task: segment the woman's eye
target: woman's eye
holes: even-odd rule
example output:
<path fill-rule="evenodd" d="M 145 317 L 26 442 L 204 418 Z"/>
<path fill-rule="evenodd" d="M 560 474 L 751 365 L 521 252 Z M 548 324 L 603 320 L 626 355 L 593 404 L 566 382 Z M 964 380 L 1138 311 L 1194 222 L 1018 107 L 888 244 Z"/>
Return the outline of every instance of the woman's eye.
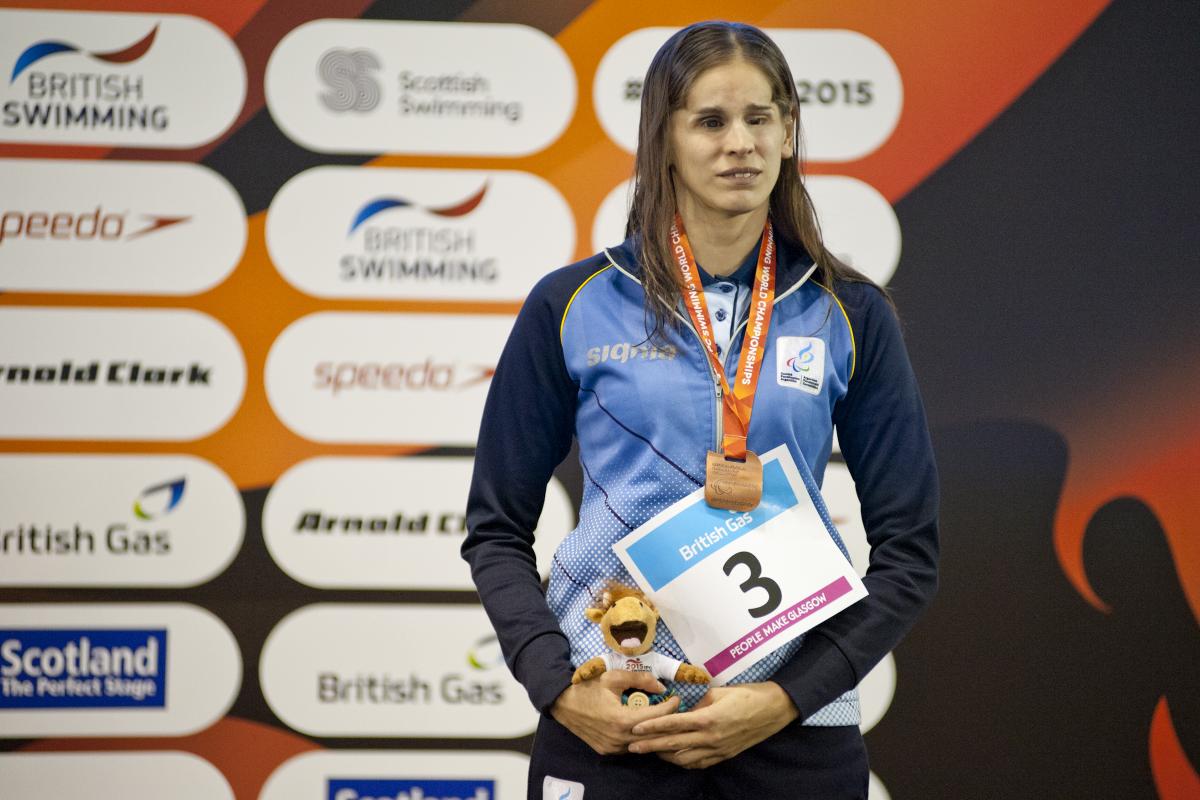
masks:
<path fill-rule="evenodd" d="M 716 118 L 706 118 L 700 121 L 701 127 L 708 128 L 717 128 L 721 126 L 721 121 Z"/>

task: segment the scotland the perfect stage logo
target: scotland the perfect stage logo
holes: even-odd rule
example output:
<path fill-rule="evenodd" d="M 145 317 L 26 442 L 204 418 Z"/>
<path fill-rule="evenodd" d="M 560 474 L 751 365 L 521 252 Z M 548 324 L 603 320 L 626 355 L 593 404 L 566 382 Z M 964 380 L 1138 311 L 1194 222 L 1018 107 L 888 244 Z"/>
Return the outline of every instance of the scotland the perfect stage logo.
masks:
<path fill-rule="evenodd" d="M 492 800 L 496 797 L 494 780 L 434 779 L 355 779 L 329 778 L 328 783 L 327 800 Z"/>
<path fill-rule="evenodd" d="M 0 629 L 0 709 L 164 708 L 166 704 L 167 631 L 163 629 Z"/>

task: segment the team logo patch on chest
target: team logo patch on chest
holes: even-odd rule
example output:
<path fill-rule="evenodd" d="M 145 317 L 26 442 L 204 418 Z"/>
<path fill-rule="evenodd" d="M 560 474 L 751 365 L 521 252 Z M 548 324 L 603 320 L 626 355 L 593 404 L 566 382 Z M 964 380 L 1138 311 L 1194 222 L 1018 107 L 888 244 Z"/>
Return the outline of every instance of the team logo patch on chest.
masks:
<path fill-rule="evenodd" d="M 824 340 L 812 337 L 778 337 L 775 343 L 777 366 L 777 383 L 781 386 L 800 390 L 815 396 L 820 393 L 824 382 L 826 347 Z"/>

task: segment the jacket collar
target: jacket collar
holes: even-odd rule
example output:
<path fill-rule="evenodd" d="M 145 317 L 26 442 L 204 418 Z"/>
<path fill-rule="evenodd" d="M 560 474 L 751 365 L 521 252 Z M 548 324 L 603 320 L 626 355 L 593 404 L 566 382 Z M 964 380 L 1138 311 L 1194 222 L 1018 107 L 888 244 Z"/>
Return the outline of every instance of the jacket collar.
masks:
<path fill-rule="evenodd" d="M 783 239 L 778 239 L 778 270 L 776 284 L 776 296 L 779 297 L 795 289 L 808 278 L 812 271 L 813 261 L 807 252 L 800 245 L 790 246 Z M 640 236 L 634 235 L 615 247 L 606 248 L 604 252 L 618 269 L 640 283 L 641 279 L 641 266 L 639 262 Z M 757 256 L 757 247 L 749 257 L 756 260 Z M 753 277 L 753 266 L 751 272 L 751 281 Z M 702 277 L 706 275 L 701 269 Z"/>

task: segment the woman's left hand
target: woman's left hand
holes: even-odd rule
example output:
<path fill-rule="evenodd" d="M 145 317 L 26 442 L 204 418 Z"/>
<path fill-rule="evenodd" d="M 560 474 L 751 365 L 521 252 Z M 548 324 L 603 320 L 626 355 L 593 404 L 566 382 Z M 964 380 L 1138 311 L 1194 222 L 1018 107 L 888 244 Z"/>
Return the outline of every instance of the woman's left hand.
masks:
<path fill-rule="evenodd" d="M 711 688 L 694 709 L 641 722 L 633 728 L 633 734 L 640 737 L 628 747 L 634 753 L 656 753 L 664 760 L 685 768 L 704 768 L 728 759 L 774 734 L 796 718 L 799 712 L 781 687 L 772 681 Z"/>

